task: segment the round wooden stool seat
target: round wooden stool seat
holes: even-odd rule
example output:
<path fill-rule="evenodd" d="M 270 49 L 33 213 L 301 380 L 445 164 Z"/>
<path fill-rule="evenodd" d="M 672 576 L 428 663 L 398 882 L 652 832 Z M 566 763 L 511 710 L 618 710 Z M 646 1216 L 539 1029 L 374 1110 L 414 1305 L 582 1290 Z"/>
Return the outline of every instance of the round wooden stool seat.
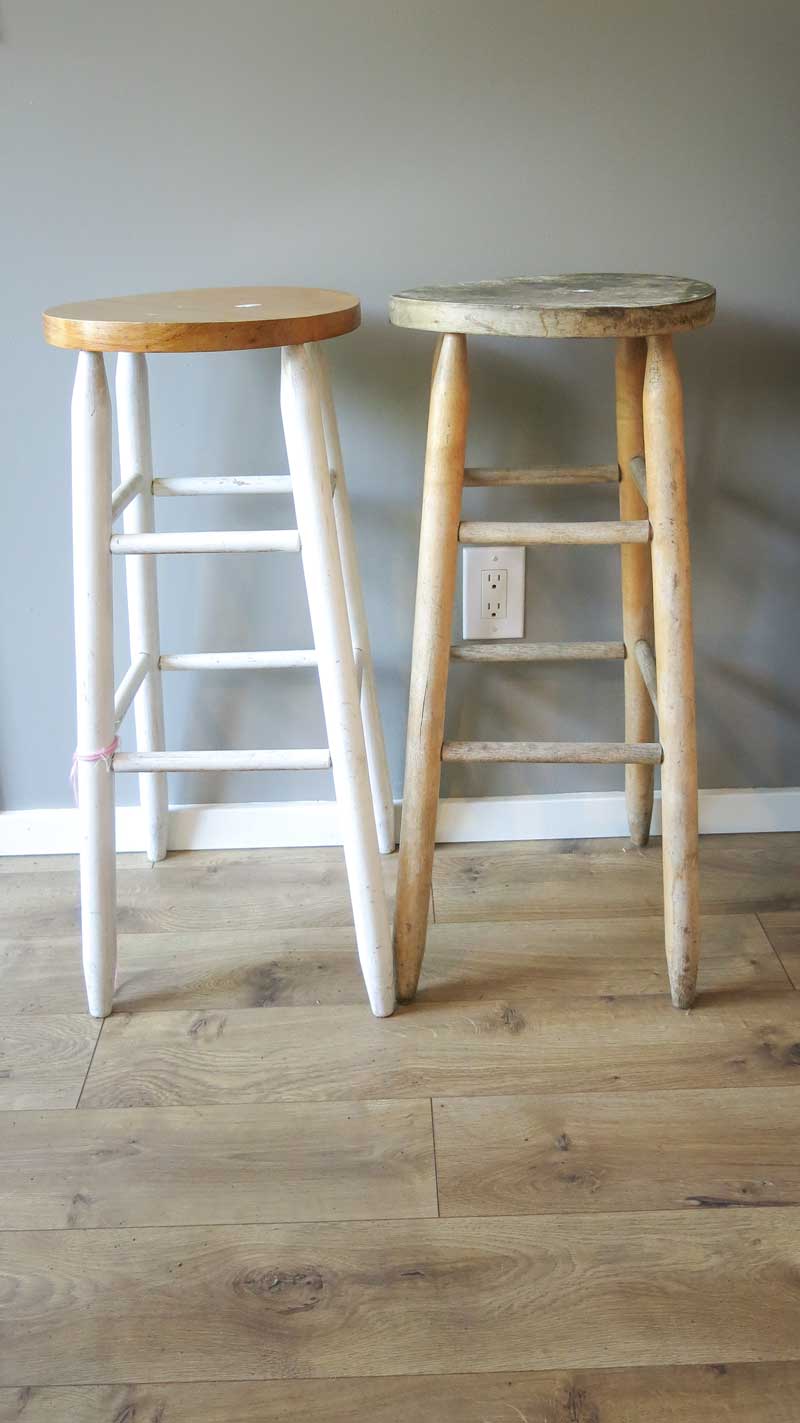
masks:
<path fill-rule="evenodd" d="M 342 291 L 299 287 L 231 287 L 179 291 L 91 300 L 50 308 L 43 313 L 44 339 L 53 346 L 97 352 L 184 353 L 291 346 L 326 340 L 355 330 L 361 323 L 360 303 L 356 296 Z"/>
<path fill-rule="evenodd" d="M 715 289 L 705 282 L 673 276 L 614 273 L 581 273 L 548 277 L 518 278 L 412 289 L 391 297 L 390 319 L 396 326 L 449 333 L 555 338 L 647 336 L 691 329 L 711 322 L 715 310 Z"/>

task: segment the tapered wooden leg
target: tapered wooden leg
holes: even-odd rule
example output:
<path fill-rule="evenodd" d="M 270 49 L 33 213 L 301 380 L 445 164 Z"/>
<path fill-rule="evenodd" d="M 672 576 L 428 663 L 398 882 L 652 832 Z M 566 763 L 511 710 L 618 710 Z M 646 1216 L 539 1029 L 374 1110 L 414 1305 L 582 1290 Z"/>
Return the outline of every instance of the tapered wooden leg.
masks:
<path fill-rule="evenodd" d="M 361 708 L 379 847 L 382 854 L 391 853 L 395 847 L 394 803 L 378 700 L 367 621 L 336 415 L 326 356 L 322 345 L 317 344 L 307 350 L 316 363 L 329 468 L 335 474 L 334 512 L 353 648 L 360 656 L 362 671 Z"/>
<path fill-rule="evenodd" d="M 281 406 L 314 640 L 351 896 L 359 957 L 372 1010 L 377 1017 L 390 1015 L 395 1007 L 394 972 L 388 912 L 384 895 L 354 657 L 336 529 L 315 361 L 305 347 L 295 346 L 282 350 Z"/>
<path fill-rule="evenodd" d="M 111 410 L 103 356 L 84 352 L 79 355 L 72 404 L 73 560 L 77 702 L 77 788 L 79 812 L 81 915 L 83 965 L 89 1012 L 100 1018 L 111 1012 L 116 970 L 114 778 L 109 759 L 84 759 L 112 746 L 114 735 L 114 694 L 111 555 Z"/>
<path fill-rule="evenodd" d="M 681 382 L 670 336 L 648 337 L 644 393 L 644 427 L 649 515 L 651 520 L 655 639 L 660 737 L 664 756 L 661 773 L 663 861 L 666 948 L 672 1000 L 676 1007 L 689 1008 L 695 995 L 699 953 L 698 828 L 695 708 L 689 547 Z"/>
<path fill-rule="evenodd" d="M 159 669 L 160 642 L 155 558 L 150 555 L 131 555 L 125 559 L 131 660 L 144 653 L 150 662 L 148 674 L 134 702 L 136 743 L 138 751 L 165 751 L 165 736 L 161 673 Z M 117 358 L 116 385 L 120 470 L 122 481 L 140 475 L 143 479 L 143 490 L 123 511 L 124 532 L 133 534 L 154 532 L 154 503 L 151 486 L 153 478 L 147 364 L 144 354 L 120 353 Z M 145 821 L 147 855 L 151 862 L 161 861 L 167 853 L 168 816 L 167 776 L 162 772 L 152 772 L 139 776 L 140 800 Z"/>
<path fill-rule="evenodd" d="M 410 1001 L 416 992 L 425 946 L 432 873 L 450 649 L 469 400 L 466 338 L 462 335 L 445 334 L 434 357 L 425 468 L 407 733 L 405 774 L 394 932 L 399 1001 Z"/>
<path fill-rule="evenodd" d="M 643 638 L 652 646 L 653 638 L 652 580 L 650 550 L 648 544 L 621 544 L 621 566 L 623 633 L 626 656 L 624 667 L 625 708 L 625 741 L 632 743 L 645 743 L 654 741 L 654 712 L 634 652 L 636 641 Z M 623 338 L 618 341 L 616 359 L 616 412 L 618 459 L 620 471 L 620 517 L 624 520 L 647 519 L 647 508 L 631 475 L 630 460 L 644 454 L 643 415 L 643 390 L 647 344 L 643 338 Z M 649 837 L 653 803 L 654 771 L 652 765 L 627 765 L 625 773 L 626 801 L 630 837 L 634 845 L 645 846 Z"/>

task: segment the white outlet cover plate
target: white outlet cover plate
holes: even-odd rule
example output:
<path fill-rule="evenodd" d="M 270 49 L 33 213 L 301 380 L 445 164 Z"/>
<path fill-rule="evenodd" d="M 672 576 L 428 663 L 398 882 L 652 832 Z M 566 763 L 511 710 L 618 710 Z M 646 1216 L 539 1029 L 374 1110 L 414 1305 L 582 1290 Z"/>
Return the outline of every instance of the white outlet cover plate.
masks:
<path fill-rule="evenodd" d="M 525 585 L 525 549 L 521 547 L 499 547 L 465 546 L 462 550 L 463 636 L 465 640 L 507 640 L 524 637 Z M 507 570 L 507 616 L 503 618 L 484 616 L 481 593 L 482 575 L 486 570 Z"/>

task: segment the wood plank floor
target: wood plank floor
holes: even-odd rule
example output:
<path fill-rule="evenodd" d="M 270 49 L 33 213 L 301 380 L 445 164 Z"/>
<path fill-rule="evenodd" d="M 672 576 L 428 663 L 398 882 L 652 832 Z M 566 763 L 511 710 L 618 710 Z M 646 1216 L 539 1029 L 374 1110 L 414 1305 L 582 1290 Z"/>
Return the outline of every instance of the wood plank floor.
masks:
<path fill-rule="evenodd" d="M 424 1423 L 798 1423 L 800 1403 L 800 835 L 707 838 L 702 845 L 704 954 L 697 1008 L 687 1015 L 669 1007 L 661 937 L 659 852 L 608 841 L 447 847 L 437 851 L 428 955 L 418 1001 L 382 1023 L 370 1017 L 358 975 L 341 854 L 334 850 L 178 855 L 151 870 L 137 856 L 120 857 L 120 969 L 115 1014 L 101 1026 L 85 1017 L 76 924 L 77 870 L 72 859 L 0 861 L 4 913 L 0 965 L 0 1423 L 295 1423 Z M 383 866 L 391 892 L 396 861 Z"/>

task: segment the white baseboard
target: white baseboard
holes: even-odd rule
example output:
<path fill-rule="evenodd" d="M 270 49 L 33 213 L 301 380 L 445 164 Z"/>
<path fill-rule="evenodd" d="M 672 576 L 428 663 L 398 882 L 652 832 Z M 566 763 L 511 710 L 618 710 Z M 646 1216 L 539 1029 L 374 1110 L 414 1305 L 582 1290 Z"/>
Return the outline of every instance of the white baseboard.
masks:
<path fill-rule="evenodd" d="M 440 803 L 436 838 L 443 842 L 464 842 L 621 837 L 627 834 L 624 795 L 621 791 L 534 796 L 445 799 Z M 170 811 L 169 849 L 176 850 L 327 846 L 341 843 L 336 803 L 299 801 L 175 806 Z M 706 834 L 800 831 L 800 788 L 707 790 L 700 792 L 700 831 Z M 77 853 L 78 846 L 77 810 L 71 808 L 0 812 L 0 856 Z M 141 851 L 144 847 L 140 813 L 137 807 L 119 807 L 116 813 L 117 847 L 120 852 Z M 660 829 L 660 807 L 657 799 L 653 825 L 654 834 Z"/>

